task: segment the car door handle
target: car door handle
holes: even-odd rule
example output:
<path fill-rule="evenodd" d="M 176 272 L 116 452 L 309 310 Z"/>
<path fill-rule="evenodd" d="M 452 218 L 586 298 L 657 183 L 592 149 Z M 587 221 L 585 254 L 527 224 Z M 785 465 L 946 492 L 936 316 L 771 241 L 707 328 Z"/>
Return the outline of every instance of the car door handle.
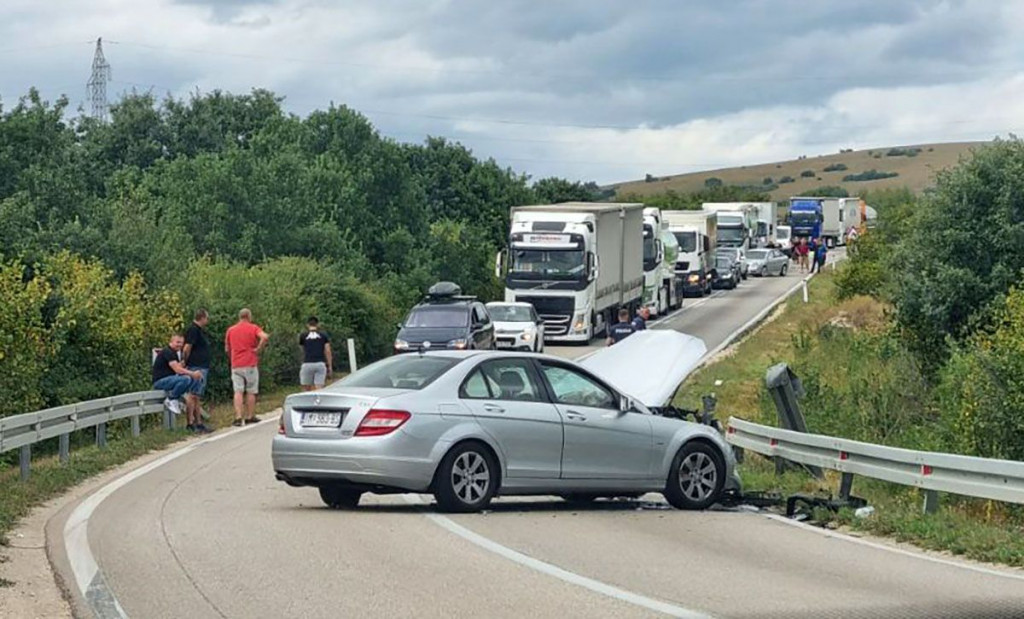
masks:
<path fill-rule="evenodd" d="M 586 421 L 587 417 L 583 414 L 575 411 L 567 411 L 566 416 L 569 419 L 579 421 Z"/>
<path fill-rule="evenodd" d="M 484 404 L 484 410 L 489 412 L 504 413 L 505 409 L 500 406 L 492 404 Z"/>

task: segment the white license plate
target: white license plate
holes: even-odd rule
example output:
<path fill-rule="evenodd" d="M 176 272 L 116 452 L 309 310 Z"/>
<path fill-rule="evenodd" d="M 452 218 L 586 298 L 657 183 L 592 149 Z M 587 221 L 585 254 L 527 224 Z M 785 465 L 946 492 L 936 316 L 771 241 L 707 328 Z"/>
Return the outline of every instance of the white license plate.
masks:
<path fill-rule="evenodd" d="M 342 419 L 342 412 L 302 412 L 301 423 L 303 427 L 339 427 Z"/>
<path fill-rule="evenodd" d="M 496 347 L 499 348 L 512 348 L 515 342 L 511 341 L 502 341 L 500 340 L 496 342 Z"/>

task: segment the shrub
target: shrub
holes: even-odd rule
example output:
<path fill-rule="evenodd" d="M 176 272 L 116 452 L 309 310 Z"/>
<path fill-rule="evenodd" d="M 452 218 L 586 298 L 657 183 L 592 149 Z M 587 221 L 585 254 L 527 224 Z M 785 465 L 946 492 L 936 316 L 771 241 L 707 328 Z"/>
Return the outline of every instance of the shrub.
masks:
<path fill-rule="evenodd" d="M 849 197 L 849 192 L 844 188 L 840 186 L 820 186 L 807 192 L 805 195 L 825 197 Z"/>
<path fill-rule="evenodd" d="M 833 172 L 844 171 L 848 169 L 847 165 L 842 163 L 835 163 L 824 167 L 823 170 L 825 172 Z"/>
<path fill-rule="evenodd" d="M 714 177 L 710 177 L 704 180 L 704 186 L 707 188 L 712 188 L 719 187 L 723 186 L 723 182 L 720 178 Z"/>
<path fill-rule="evenodd" d="M 922 150 L 919 148 L 893 148 L 886 152 L 886 156 L 889 157 L 905 156 L 912 157 L 916 156 Z"/>
<path fill-rule="evenodd" d="M 800 176 L 806 178 L 812 178 L 816 176 L 815 172 L 812 170 L 805 170 L 801 172 Z"/>
<path fill-rule="evenodd" d="M 855 174 L 851 174 L 844 176 L 842 180 L 845 182 L 857 182 L 877 180 L 896 177 L 900 174 L 896 172 L 885 172 L 872 169 L 867 171 Z"/>
<path fill-rule="evenodd" d="M 774 181 L 773 181 L 772 177 L 765 177 L 762 182 L 763 185 L 772 185 Z"/>
<path fill-rule="evenodd" d="M 791 183 L 795 182 L 793 177 L 787 175 L 779 179 L 778 183 L 781 184 Z"/>

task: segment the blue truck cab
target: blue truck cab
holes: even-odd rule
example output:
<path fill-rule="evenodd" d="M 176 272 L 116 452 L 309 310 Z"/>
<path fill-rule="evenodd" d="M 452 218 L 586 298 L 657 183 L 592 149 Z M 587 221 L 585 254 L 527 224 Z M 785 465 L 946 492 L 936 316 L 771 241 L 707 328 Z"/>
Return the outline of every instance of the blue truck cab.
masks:
<path fill-rule="evenodd" d="M 787 219 L 791 228 L 791 238 L 796 239 L 803 237 L 815 239 L 821 237 L 822 233 L 823 213 L 823 200 L 819 199 L 795 198 L 791 202 Z"/>

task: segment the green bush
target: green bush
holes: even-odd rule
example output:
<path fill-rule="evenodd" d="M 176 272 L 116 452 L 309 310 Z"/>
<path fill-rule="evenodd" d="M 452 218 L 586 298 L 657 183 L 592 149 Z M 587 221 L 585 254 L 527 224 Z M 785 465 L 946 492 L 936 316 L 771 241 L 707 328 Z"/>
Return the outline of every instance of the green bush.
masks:
<path fill-rule="evenodd" d="M 886 152 L 886 157 L 892 157 L 903 156 L 912 157 L 917 156 L 917 154 L 921 152 L 921 148 L 893 148 Z"/>
<path fill-rule="evenodd" d="M 824 172 L 831 172 L 844 171 L 848 169 L 847 164 L 839 163 L 836 163 L 825 166 L 823 169 Z"/>
<path fill-rule="evenodd" d="M 721 187 L 725 184 L 723 182 L 720 178 L 714 177 L 710 177 L 704 180 L 704 184 L 705 188 L 714 188 Z"/>
<path fill-rule="evenodd" d="M 885 172 L 872 169 L 867 171 L 855 174 L 845 175 L 842 180 L 845 182 L 854 182 L 878 180 L 900 176 L 898 172 Z"/>
<path fill-rule="evenodd" d="M 762 181 L 762 185 L 772 185 L 773 181 L 772 177 L 765 177 Z"/>
<path fill-rule="evenodd" d="M 812 178 L 816 176 L 815 172 L 812 170 L 805 170 L 801 172 L 800 176 L 806 178 Z"/>
<path fill-rule="evenodd" d="M 795 182 L 793 177 L 786 175 L 788 176 L 784 176 L 778 180 L 779 185 L 780 184 L 784 184 L 791 183 Z"/>

